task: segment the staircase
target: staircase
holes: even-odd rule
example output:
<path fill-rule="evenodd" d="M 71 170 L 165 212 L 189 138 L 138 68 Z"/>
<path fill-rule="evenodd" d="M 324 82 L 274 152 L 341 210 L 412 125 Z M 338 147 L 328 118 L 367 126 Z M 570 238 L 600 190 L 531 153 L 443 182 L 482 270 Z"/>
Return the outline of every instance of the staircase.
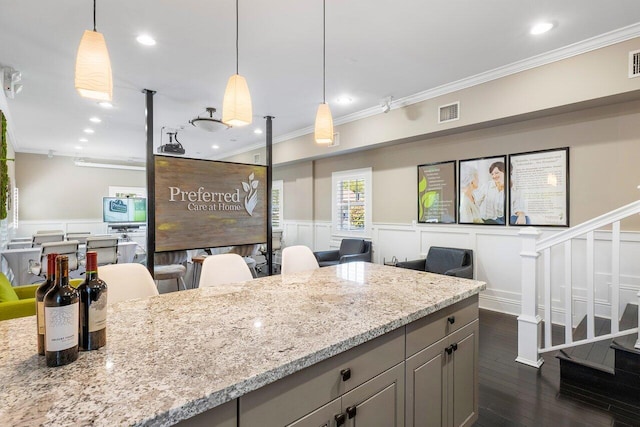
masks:
<path fill-rule="evenodd" d="M 640 297 L 640 234 L 632 229 L 623 233 L 621 221 L 640 214 L 640 200 L 558 233 L 541 238 L 544 232 L 534 227 L 523 227 L 519 234 L 522 238 L 521 261 L 521 313 L 518 318 L 518 362 L 538 368 L 543 364 L 542 353 L 556 353 L 561 365 L 561 393 L 588 400 L 593 404 L 617 411 L 632 420 L 631 425 L 640 425 L 640 318 L 638 312 Z"/>
<path fill-rule="evenodd" d="M 637 338 L 637 333 L 616 338 L 579 345 L 560 350 L 556 356 L 559 360 L 561 373 L 560 393 L 583 401 L 595 402 L 606 409 L 631 419 L 640 420 L 640 350 L 634 348 Z M 633 328 L 638 317 L 638 305 L 628 304 L 625 309 L 620 322 L 620 330 Z M 595 316 L 596 336 L 609 334 L 611 330 L 611 320 Z M 585 340 L 587 336 L 587 321 L 586 316 L 573 331 L 575 341 Z"/>

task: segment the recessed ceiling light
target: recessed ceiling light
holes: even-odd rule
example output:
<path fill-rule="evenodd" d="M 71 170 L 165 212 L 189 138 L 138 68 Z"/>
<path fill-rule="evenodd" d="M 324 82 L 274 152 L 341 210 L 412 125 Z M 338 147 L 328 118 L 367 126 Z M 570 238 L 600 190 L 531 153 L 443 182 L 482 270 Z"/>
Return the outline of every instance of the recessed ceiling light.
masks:
<path fill-rule="evenodd" d="M 83 148 L 84 147 L 77 145 L 79 146 L 75 146 L 75 149 L 78 150 L 82 150 Z"/>
<path fill-rule="evenodd" d="M 345 105 L 349 104 L 353 102 L 353 98 L 344 94 L 336 99 L 336 103 L 340 104 Z"/>
<path fill-rule="evenodd" d="M 80 137 L 79 142 L 83 142 L 84 143 L 88 142 L 88 139 L 86 138 L 81 138 Z"/>
<path fill-rule="evenodd" d="M 101 119 L 97 117 L 91 117 L 89 120 L 94 123 L 101 123 Z"/>
<path fill-rule="evenodd" d="M 93 134 L 94 132 L 94 130 L 89 128 L 85 128 L 87 129 L 84 129 L 84 132 L 88 134 Z"/>
<path fill-rule="evenodd" d="M 547 22 L 541 22 L 536 24 L 531 28 L 530 33 L 533 35 L 539 35 L 547 32 L 553 28 L 553 23 Z"/>
<path fill-rule="evenodd" d="M 106 101 L 102 101 L 97 104 L 104 108 L 109 108 L 107 109 L 113 108 L 113 104 L 110 104 L 112 103 Z"/>
<path fill-rule="evenodd" d="M 263 133 L 262 129 L 258 128 L 257 127 L 254 131 L 255 134 L 261 134 Z"/>
<path fill-rule="evenodd" d="M 139 35 L 136 39 L 140 44 L 147 46 L 153 46 L 156 44 L 156 40 L 154 38 L 147 34 L 141 34 L 143 35 Z"/>
<path fill-rule="evenodd" d="M 219 146 L 217 145 L 212 145 L 212 148 L 215 149 L 219 149 Z"/>

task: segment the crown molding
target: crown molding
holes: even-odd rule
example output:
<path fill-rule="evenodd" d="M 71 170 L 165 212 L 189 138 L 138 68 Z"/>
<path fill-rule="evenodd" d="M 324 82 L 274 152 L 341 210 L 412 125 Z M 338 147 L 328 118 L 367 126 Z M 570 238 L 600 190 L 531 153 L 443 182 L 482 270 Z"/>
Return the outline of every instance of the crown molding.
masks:
<path fill-rule="evenodd" d="M 635 38 L 640 36 L 640 23 L 637 23 L 539 55 L 501 67 L 482 73 L 398 99 L 391 101 L 391 110 L 401 108 L 498 79 L 524 71 L 559 61 Z M 381 114 L 379 105 L 335 119 L 333 125 L 341 125 L 376 115 Z M 313 126 L 309 126 L 274 138 L 274 143 L 278 143 L 313 133 Z M 250 150 L 261 147 L 254 144 Z"/>

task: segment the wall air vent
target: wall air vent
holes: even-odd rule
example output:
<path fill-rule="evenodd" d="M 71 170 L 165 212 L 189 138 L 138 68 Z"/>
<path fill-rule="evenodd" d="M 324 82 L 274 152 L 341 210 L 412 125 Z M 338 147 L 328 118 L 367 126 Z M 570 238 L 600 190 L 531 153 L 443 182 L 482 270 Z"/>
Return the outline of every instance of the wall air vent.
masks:
<path fill-rule="evenodd" d="M 438 123 L 444 123 L 457 120 L 459 119 L 460 103 L 459 101 L 457 102 L 445 105 L 439 107 L 438 112 Z"/>
<path fill-rule="evenodd" d="M 256 164 L 260 164 L 261 160 L 260 158 L 260 154 L 258 153 L 253 155 L 253 163 Z"/>
<path fill-rule="evenodd" d="M 629 78 L 640 77 L 640 50 L 638 50 L 629 52 Z"/>
<path fill-rule="evenodd" d="M 339 132 L 334 132 L 333 137 L 334 135 L 334 140 L 332 144 L 327 147 L 336 147 L 340 145 L 340 143 Z"/>

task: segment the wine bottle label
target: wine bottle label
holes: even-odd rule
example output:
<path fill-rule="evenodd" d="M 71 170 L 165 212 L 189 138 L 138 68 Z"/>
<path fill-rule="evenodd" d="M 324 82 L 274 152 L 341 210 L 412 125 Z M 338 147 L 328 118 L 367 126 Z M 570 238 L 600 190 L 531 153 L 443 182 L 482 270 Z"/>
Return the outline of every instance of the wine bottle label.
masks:
<path fill-rule="evenodd" d="M 101 330 L 106 327 L 107 307 L 107 291 L 103 291 L 98 299 L 89 305 L 89 311 L 88 315 L 89 319 L 89 332 L 93 332 Z"/>
<path fill-rule="evenodd" d="M 42 335 L 43 334 L 45 333 L 45 329 L 44 310 L 44 303 L 45 302 L 41 301 L 37 303 L 37 315 L 38 329 L 38 333 Z"/>
<path fill-rule="evenodd" d="M 61 351 L 78 345 L 79 306 L 79 303 L 69 305 L 60 307 L 44 307 L 46 328 L 45 341 L 45 347 L 46 351 Z"/>

